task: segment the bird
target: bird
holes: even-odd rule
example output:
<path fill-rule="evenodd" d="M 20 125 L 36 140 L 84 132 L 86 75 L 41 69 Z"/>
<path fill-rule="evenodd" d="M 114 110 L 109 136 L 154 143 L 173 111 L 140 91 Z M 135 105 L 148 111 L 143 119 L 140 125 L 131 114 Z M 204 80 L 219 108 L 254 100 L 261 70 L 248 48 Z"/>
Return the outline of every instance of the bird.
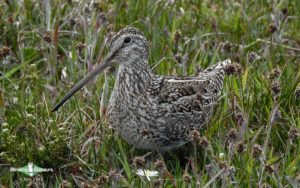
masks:
<path fill-rule="evenodd" d="M 109 44 L 109 51 L 106 57 L 90 72 L 73 87 L 54 107 L 52 111 L 56 111 L 72 96 L 85 85 L 108 67 L 118 66 L 114 87 L 109 101 L 107 110 L 108 124 L 127 142 L 137 148 L 162 152 L 168 151 L 180 147 L 191 140 L 191 133 L 195 130 L 199 130 L 205 128 L 208 124 L 218 100 L 221 96 L 225 76 L 226 66 L 231 64 L 231 60 L 227 59 L 215 64 L 203 71 L 197 76 L 188 76 L 184 77 L 174 76 L 157 75 L 153 73 L 148 62 L 149 53 L 147 40 L 142 31 L 134 27 L 126 27 L 113 36 Z"/>

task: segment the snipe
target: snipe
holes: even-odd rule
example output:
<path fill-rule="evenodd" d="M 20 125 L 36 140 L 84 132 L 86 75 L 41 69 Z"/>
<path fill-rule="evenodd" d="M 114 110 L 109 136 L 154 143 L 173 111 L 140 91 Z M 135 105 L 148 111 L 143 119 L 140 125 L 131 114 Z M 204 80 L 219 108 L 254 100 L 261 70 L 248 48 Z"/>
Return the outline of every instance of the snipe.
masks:
<path fill-rule="evenodd" d="M 101 64 L 97 65 L 94 70 L 87 74 L 87 76 L 78 82 L 52 110 L 56 112 L 70 97 L 98 74 L 102 72 L 105 68 L 115 64 L 119 66 L 114 88 L 109 102 L 108 111 L 108 118 L 110 126 L 115 130 L 129 143 L 136 147 L 153 150 L 164 151 L 183 145 L 191 139 L 190 135 L 191 131 L 203 128 L 208 122 L 213 112 L 213 109 L 221 93 L 225 73 L 224 68 L 231 60 L 226 60 L 215 65 L 204 71 L 197 77 L 188 77 L 184 78 L 173 76 L 161 76 L 153 74 L 148 64 L 148 48 L 147 41 L 142 32 L 135 28 L 130 27 L 119 31 L 112 39 L 110 45 L 110 51 Z"/>

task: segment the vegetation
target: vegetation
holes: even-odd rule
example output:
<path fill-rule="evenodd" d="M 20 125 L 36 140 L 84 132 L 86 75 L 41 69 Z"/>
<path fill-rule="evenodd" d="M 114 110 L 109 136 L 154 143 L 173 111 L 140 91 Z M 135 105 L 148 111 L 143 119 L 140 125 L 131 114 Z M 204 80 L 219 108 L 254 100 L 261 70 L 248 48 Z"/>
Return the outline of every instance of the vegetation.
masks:
<path fill-rule="evenodd" d="M 1 60 L 0 131 L 0 183 L 5 187 L 24 186 L 69 187 L 205 187 L 296 187 L 300 185 L 300 84 L 300 1 L 261 1 L 181 0 L 137 1 L 133 0 L 97 1 L 56 0 L 32 1 L 5 0 L 0 2 L 0 56 Z M 53 105 L 107 53 L 106 43 L 116 31 L 129 25 L 141 29 L 150 43 L 150 63 L 155 73 L 167 75 L 193 75 L 218 61 L 228 58 L 240 64 L 243 69 L 232 68 L 233 75 L 226 78 L 223 95 L 207 128 L 203 130 L 192 132 L 192 142 L 179 150 L 163 154 L 135 149 L 110 129 L 105 119 L 105 111 L 114 78 L 112 69 L 101 75 L 73 98 L 56 113 L 50 113 Z M 26 165 L 29 161 L 44 168 L 53 168 L 53 173 L 42 173 L 38 175 L 43 181 L 9 171 L 9 167 L 20 167 Z M 158 176 L 146 178 L 137 174 L 138 169 L 157 170 Z"/>

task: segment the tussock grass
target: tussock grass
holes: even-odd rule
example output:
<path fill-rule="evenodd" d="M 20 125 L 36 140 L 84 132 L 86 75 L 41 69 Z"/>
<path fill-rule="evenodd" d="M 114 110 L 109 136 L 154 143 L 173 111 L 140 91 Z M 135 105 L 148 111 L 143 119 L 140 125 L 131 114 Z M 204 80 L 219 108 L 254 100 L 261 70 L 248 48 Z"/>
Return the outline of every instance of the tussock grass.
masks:
<path fill-rule="evenodd" d="M 300 117 L 300 40 L 300 1 L 261 1 L 257 0 L 237 2 L 233 1 L 136 1 L 132 0 L 100 1 L 28 1 L 0 1 L 0 56 L 1 60 L 0 127 L 0 184 L 11 187 L 18 185 L 22 187 L 27 185 L 51 187 L 195 187 L 294 187 L 300 186 L 300 145 L 299 141 Z M 110 129 L 105 119 L 105 110 L 114 79 L 112 70 L 100 76 L 72 99 L 57 113 L 51 113 L 51 107 L 107 53 L 106 42 L 118 30 L 129 25 L 140 28 L 145 34 L 150 44 L 150 56 L 149 61 L 155 73 L 167 75 L 195 75 L 198 71 L 223 59 L 229 58 L 243 66 L 243 74 L 227 76 L 223 95 L 207 128 L 200 131 L 200 140 L 196 140 L 180 150 L 160 155 L 154 152 L 138 150 L 129 145 Z M 19 173 L 9 173 L 9 167 L 22 167 L 30 161 L 45 168 L 53 168 L 54 172 L 40 174 L 42 182 L 29 178 L 25 182 L 20 179 L 26 177 Z M 135 174 L 139 168 L 159 171 L 159 175 L 148 180 Z"/>

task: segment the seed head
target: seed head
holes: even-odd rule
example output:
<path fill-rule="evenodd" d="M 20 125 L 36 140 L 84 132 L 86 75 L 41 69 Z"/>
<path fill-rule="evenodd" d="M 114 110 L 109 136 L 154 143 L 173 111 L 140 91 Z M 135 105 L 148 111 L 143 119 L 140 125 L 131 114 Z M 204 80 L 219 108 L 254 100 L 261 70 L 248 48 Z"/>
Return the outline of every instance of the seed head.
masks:
<path fill-rule="evenodd" d="M 272 34 L 278 30 L 277 26 L 274 24 L 270 24 L 269 27 L 269 32 Z"/>
<path fill-rule="evenodd" d="M 266 166 L 265 164 L 265 171 L 269 173 L 270 174 L 272 174 L 274 172 L 274 168 L 271 164 L 267 164 Z"/>
<path fill-rule="evenodd" d="M 42 37 L 45 42 L 50 43 L 51 43 L 52 40 L 51 37 L 50 33 L 47 32 L 43 34 L 43 37 Z"/>
<path fill-rule="evenodd" d="M 225 68 L 225 73 L 229 75 L 231 74 L 242 75 L 243 73 L 243 68 L 241 67 L 242 66 L 236 63 L 231 63 L 233 64 L 226 65 Z"/>
<path fill-rule="evenodd" d="M 246 149 L 246 145 L 242 142 L 238 143 L 236 146 L 236 150 L 239 154 L 244 152 Z"/>
<path fill-rule="evenodd" d="M 274 113 L 271 119 L 271 123 L 272 122 L 276 120 L 279 120 L 281 117 L 281 112 L 278 108 L 276 109 L 275 109 Z"/>
<path fill-rule="evenodd" d="M 181 31 L 180 30 L 176 30 L 174 34 L 174 42 L 175 44 L 178 43 L 181 37 Z"/>
<path fill-rule="evenodd" d="M 87 4 L 84 8 L 84 12 L 86 15 L 90 15 L 91 13 L 91 11 L 88 5 Z"/>
<path fill-rule="evenodd" d="M 200 138 L 200 132 L 197 130 L 193 130 L 191 133 L 191 137 L 194 142 L 199 142 Z"/>
<path fill-rule="evenodd" d="M 238 135 L 238 133 L 236 129 L 234 128 L 232 128 L 228 131 L 227 136 L 228 140 L 232 142 L 233 142 L 237 139 Z"/>
<path fill-rule="evenodd" d="M 300 86 L 299 86 L 295 89 L 294 94 L 296 99 L 300 99 Z"/>
<path fill-rule="evenodd" d="M 230 65 L 227 65 L 225 70 L 226 74 L 234 74 L 236 70 L 235 67 L 235 65 L 234 67 L 231 63 Z"/>
<path fill-rule="evenodd" d="M 281 87 L 279 81 L 275 80 L 277 81 L 273 81 L 271 85 L 271 89 L 273 96 L 278 96 L 279 95 L 281 91 Z"/>
<path fill-rule="evenodd" d="M 292 141 L 297 141 L 300 136 L 300 133 L 298 128 L 294 127 L 293 127 L 289 130 L 288 135 L 289 139 Z"/>
<path fill-rule="evenodd" d="M 175 56 L 175 60 L 176 60 L 178 64 L 182 64 L 183 60 L 183 58 L 181 54 L 179 53 L 178 52 Z"/>
<path fill-rule="evenodd" d="M 186 172 L 185 172 L 182 177 L 183 181 L 188 184 L 190 184 L 192 180 L 192 177 Z"/>
<path fill-rule="evenodd" d="M 179 41 L 181 37 L 181 31 L 180 30 L 176 30 L 174 34 L 174 48 L 175 54 L 178 50 Z"/>
<path fill-rule="evenodd" d="M 63 180 L 61 184 L 61 187 L 64 188 L 71 188 L 72 186 L 72 185 L 69 181 L 65 180 Z"/>
<path fill-rule="evenodd" d="M 244 114 L 242 112 L 238 112 L 237 114 L 236 112 L 235 118 L 237 122 L 238 125 L 241 126 L 242 126 L 245 120 Z"/>
<path fill-rule="evenodd" d="M 101 14 L 100 12 L 99 18 L 102 22 L 103 23 L 107 21 L 107 18 L 106 14 L 102 12 Z"/>
<path fill-rule="evenodd" d="M 158 171 L 163 172 L 161 171 L 165 170 L 165 166 L 164 162 L 158 159 L 155 163 L 155 167 Z"/>
<path fill-rule="evenodd" d="M 8 23 L 13 24 L 14 22 L 13 16 L 11 14 L 8 18 Z"/>
<path fill-rule="evenodd" d="M 157 179 L 153 182 L 153 186 L 156 188 L 161 187 L 163 185 L 163 181 L 160 177 L 159 179 Z"/>
<path fill-rule="evenodd" d="M 262 146 L 258 145 L 259 144 L 254 144 L 253 148 L 252 149 L 252 156 L 255 158 L 259 158 L 262 152 L 263 151 Z"/>
<path fill-rule="evenodd" d="M 200 145 L 203 150 L 204 148 L 204 150 L 208 148 L 210 143 L 209 142 L 206 137 L 201 137 L 199 141 L 199 145 Z"/>
<path fill-rule="evenodd" d="M 211 26 L 213 30 L 217 30 L 218 29 L 218 25 L 216 20 L 212 18 L 211 21 Z"/>
<path fill-rule="evenodd" d="M 82 170 L 82 166 L 81 168 L 78 164 L 74 164 L 71 168 L 71 173 L 76 175 L 77 174 L 81 172 Z"/>
<path fill-rule="evenodd" d="M 141 156 L 138 156 L 134 158 L 133 161 L 134 165 L 138 168 L 141 168 L 145 166 L 145 158 Z"/>
<path fill-rule="evenodd" d="M 228 165 L 226 161 L 219 161 L 218 165 L 220 169 L 224 169 L 222 168 L 227 169 L 228 169 Z"/>
<path fill-rule="evenodd" d="M 4 46 L 1 50 L 0 48 L 1 52 L 0 50 L 1 56 L 5 57 L 10 54 L 10 48 L 6 46 Z"/>
<path fill-rule="evenodd" d="M 228 53 L 232 51 L 232 44 L 228 42 L 226 42 L 223 47 L 223 50 Z"/>
<path fill-rule="evenodd" d="M 199 65 L 196 65 L 196 67 L 195 76 L 199 76 L 200 74 L 203 70 Z"/>
<path fill-rule="evenodd" d="M 252 63 L 254 61 L 259 57 L 255 52 L 250 52 L 248 55 L 248 62 Z"/>
<path fill-rule="evenodd" d="M 276 79 L 280 77 L 282 72 L 281 71 L 278 67 L 276 68 L 271 70 L 271 71 L 268 75 L 268 77 L 272 80 Z"/>
<path fill-rule="evenodd" d="M 111 170 L 110 172 L 109 170 L 109 180 L 118 181 L 123 177 L 122 175 L 115 170 Z"/>
<path fill-rule="evenodd" d="M 79 43 L 76 47 L 80 54 L 81 54 L 83 50 L 86 46 L 86 44 L 80 43 Z"/>
<path fill-rule="evenodd" d="M 109 182 L 109 177 L 105 175 L 100 175 L 102 176 L 99 176 L 97 180 L 97 184 L 102 186 Z"/>
<path fill-rule="evenodd" d="M 2 47 L 4 48 L 0 49 L 0 60 L 4 58 L 8 55 L 9 55 L 9 48 L 7 47 Z"/>
<path fill-rule="evenodd" d="M 5 46 L 1 49 L 0 50 L 0 61 L 3 57 L 4 58 L 10 54 L 10 48 L 9 48 Z"/>
<path fill-rule="evenodd" d="M 214 165 L 210 163 L 210 164 L 205 165 L 205 169 L 207 173 L 211 174 L 213 171 Z"/>

